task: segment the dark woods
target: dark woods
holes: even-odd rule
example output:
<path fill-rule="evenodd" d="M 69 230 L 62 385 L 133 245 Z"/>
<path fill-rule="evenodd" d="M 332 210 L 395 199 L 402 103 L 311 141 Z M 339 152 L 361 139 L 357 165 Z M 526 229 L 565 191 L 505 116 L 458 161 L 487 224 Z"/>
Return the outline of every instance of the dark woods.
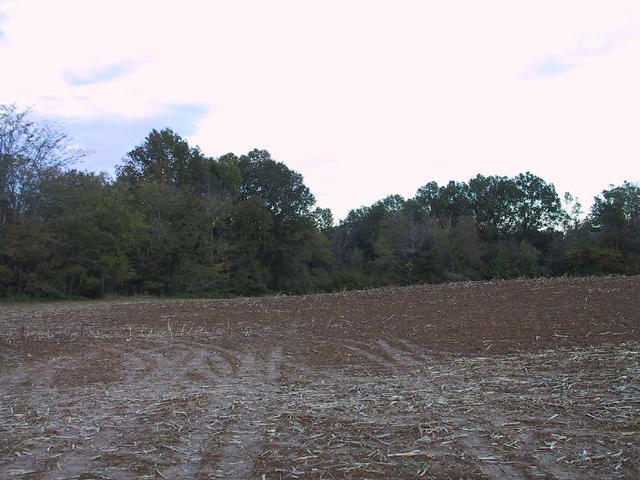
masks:
<path fill-rule="evenodd" d="M 479 175 L 465 183 L 425 184 L 411 200 L 395 195 L 353 211 L 336 227 L 328 209 L 314 208 L 315 200 L 299 173 L 272 159 L 267 151 L 255 150 L 243 156 L 208 157 L 170 130 L 152 131 L 142 144 L 126 155 L 114 181 L 104 175 L 68 169 L 81 155 L 57 129 L 30 121 L 27 114 L 7 105 L 0 109 L 0 296 L 6 298 L 51 298 L 100 297 L 110 294 L 134 294 L 205 296 L 256 295 L 273 292 L 300 293 L 416 283 L 551 275 L 640 274 L 640 187 L 629 182 L 602 192 L 586 216 L 568 194 L 561 202 L 553 185 L 528 172 L 512 178 Z"/>

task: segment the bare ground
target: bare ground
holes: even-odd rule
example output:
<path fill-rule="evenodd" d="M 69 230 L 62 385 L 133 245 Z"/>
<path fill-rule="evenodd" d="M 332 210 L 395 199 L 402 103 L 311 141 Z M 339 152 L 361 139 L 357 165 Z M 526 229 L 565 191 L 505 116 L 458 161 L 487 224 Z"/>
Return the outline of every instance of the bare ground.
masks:
<path fill-rule="evenodd" d="M 291 478 L 558 479 L 640 479 L 640 277 L 510 281 L 397 288 L 328 295 L 208 301 L 130 301 L 0 305 L 0 478 L 68 479 L 191 478 L 280 479 Z"/>

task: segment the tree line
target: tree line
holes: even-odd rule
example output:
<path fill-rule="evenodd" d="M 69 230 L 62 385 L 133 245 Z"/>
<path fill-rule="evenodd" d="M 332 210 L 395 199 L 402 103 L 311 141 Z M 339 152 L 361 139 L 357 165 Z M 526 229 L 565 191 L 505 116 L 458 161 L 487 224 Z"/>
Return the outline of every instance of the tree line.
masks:
<path fill-rule="evenodd" d="M 80 171 L 69 167 L 83 155 L 58 128 L 30 120 L 28 113 L 13 106 L 0 106 L 0 298 L 98 298 L 107 295 L 223 296 L 330 291 L 388 285 L 538 276 L 640 273 L 640 187 L 630 182 L 602 191 L 586 216 L 568 193 L 561 201 L 553 185 L 528 172 L 512 177 L 478 175 L 467 182 L 427 183 L 409 200 L 396 194 L 351 212 L 336 226 L 328 209 L 314 208 L 315 200 L 299 173 L 274 160 L 266 150 L 254 150 L 240 157 L 230 153 L 217 158 L 208 157 L 170 129 L 152 130 L 142 143 L 125 155 L 112 180 L 106 174 Z"/>

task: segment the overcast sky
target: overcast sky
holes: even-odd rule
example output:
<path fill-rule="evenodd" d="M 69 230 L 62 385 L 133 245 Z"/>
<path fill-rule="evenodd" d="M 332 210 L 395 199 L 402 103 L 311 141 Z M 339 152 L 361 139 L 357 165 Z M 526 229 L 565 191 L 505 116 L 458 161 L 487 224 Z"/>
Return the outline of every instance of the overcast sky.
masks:
<path fill-rule="evenodd" d="M 478 173 L 511 176 L 528 170 L 555 184 L 560 195 L 569 190 L 588 208 L 594 196 L 610 184 L 640 180 L 640 0 L 422 1 L 273 1 L 164 1 L 158 0 L 0 1 L 0 102 L 31 106 L 39 116 L 58 120 L 81 146 L 95 151 L 80 168 L 113 172 L 113 166 L 153 128 L 170 127 L 211 156 L 267 148 L 275 158 L 301 173 L 322 207 L 330 207 L 338 220 L 350 210 L 396 192 L 410 198 L 427 181 L 467 180 Z"/>

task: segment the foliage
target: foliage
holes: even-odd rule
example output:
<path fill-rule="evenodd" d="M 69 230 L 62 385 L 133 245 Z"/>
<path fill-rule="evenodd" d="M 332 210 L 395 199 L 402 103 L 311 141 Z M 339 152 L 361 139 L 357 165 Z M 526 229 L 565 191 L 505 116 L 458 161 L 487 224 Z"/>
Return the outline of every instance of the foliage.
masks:
<path fill-rule="evenodd" d="M 585 219 L 577 202 L 565 194 L 565 212 L 553 185 L 528 172 L 512 177 L 478 175 L 467 182 L 427 183 L 409 200 L 395 194 L 354 210 L 336 226 L 330 210 L 318 207 L 302 176 L 271 157 L 268 151 L 254 150 L 239 157 L 231 153 L 212 159 L 170 129 L 154 130 L 125 156 L 115 178 L 69 169 L 68 164 L 82 155 L 61 131 L 49 125 L 32 121 L 14 106 L 0 106 L 0 297 L 39 297 L 56 298 L 101 297 L 108 294 L 136 294 L 206 296 L 257 295 L 276 292 L 301 293 L 417 283 L 570 274 L 640 274 L 640 187 L 628 182 L 601 192 Z"/>
<path fill-rule="evenodd" d="M 598 232 L 599 240 L 603 245 L 618 249 L 624 254 L 633 253 L 640 253 L 640 187 L 629 182 L 624 182 L 623 185 L 603 191 L 601 195 L 596 197 L 591 213 L 591 221 L 593 229 Z"/>

